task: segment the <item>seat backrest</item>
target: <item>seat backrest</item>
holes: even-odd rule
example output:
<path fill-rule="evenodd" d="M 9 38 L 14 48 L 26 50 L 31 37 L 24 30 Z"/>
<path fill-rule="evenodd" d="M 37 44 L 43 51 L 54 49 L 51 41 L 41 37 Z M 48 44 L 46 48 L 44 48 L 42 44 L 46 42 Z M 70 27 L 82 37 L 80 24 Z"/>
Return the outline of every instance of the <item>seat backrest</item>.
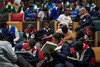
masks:
<path fill-rule="evenodd" d="M 100 47 L 100 31 L 96 31 L 95 34 L 95 45 L 96 47 Z"/>
<path fill-rule="evenodd" d="M 6 22 L 10 25 L 13 25 L 17 27 L 18 31 L 22 32 L 22 23 L 19 21 L 10 21 Z"/>
<path fill-rule="evenodd" d="M 72 25 L 73 30 L 79 26 L 79 22 L 74 22 L 73 20 Z"/>
<path fill-rule="evenodd" d="M 8 21 L 8 14 L 0 14 L 0 21 Z"/>
<path fill-rule="evenodd" d="M 19 39 L 17 43 L 19 43 L 23 41 L 23 32 L 19 32 L 20 39 Z"/>
<path fill-rule="evenodd" d="M 10 21 L 19 21 L 24 22 L 24 14 L 22 13 L 17 13 L 15 14 L 10 14 Z"/>
<path fill-rule="evenodd" d="M 94 24 L 96 31 L 100 31 L 100 20 L 94 20 L 93 19 L 92 24 Z"/>
<path fill-rule="evenodd" d="M 96 57 L 96 63 L 100 63 L 100 47 L 95 47 L 91 48 L 93 49 Z"/>
<path fill-rule="evenodd" d="M 23 31 L 27 28 L 28 24 L 32 24 L 36 30 L 37 28 L 37 21 L 25 21 L 22 26 L 22 29 Z"/>

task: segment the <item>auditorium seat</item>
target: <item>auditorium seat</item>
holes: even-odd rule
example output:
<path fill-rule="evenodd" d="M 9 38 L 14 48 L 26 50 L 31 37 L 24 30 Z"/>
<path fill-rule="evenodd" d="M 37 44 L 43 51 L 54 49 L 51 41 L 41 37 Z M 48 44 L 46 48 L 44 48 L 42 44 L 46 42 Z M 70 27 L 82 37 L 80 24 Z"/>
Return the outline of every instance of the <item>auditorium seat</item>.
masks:
<path fill-rule="evenodd" d="M 19 13 L 13 14 L 11 13 L 9 17 L 10 17 L 9 21 L 17 21 L 24 22 L 24 14 L 23 13 Z"/>
<path fill-rule="evenodd" d="M 23 32 L 19 32 L 20 39 L 18 40 L 17 44 L 21 43 L 23 40 Z"/>
<path fill-rule="evenodd" d="M 37 21 L 25 21 L 22 26 L 22 29 L 23 31 L 27 28 L 28 24 L 32 24 L 36 30 L 39 24 L 38 25 Z"/>
<path fill-rule="evenodd" d="M 72 25 L 73 30 L 75 30 L 75 28 L 79 26 L 79 22 L 74 22 L 73 20 Z"/>
<path fill-rule="evenodd" d="M 96 58 L 96 63 L 100 63 L 100 47 L 92 47 L 92 48 L 94 51 Z"/>
<path fill-rule="evenodd" d="M 0 21 L 8 21 L 8 14 L 0 14 Z"/>
<path fill-rule="evenodd" d="M 95 47 L 100 47 L 100 31 L 96 31 L 95 34 Z"/>
<path fill-rule="evenodd" d="M 6 22 L 10 25 L 12 25 L 16 26 L 19 32 L 22 32 L 22 23 L 19 21 L 10 21 Z"/>
<path fill-rule="evenodd" d="M 96 31 L 100 31 L 100 20 L 94 20 L 93 19 L 92 24 L 94 24 Z"/>

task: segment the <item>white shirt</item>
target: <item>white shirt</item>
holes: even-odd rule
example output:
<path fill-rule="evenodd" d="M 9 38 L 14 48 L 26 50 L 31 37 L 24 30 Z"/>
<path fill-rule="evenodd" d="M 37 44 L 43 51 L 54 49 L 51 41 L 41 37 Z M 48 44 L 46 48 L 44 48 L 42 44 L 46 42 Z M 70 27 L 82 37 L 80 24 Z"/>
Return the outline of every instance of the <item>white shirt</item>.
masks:
<path fill-rule="evenodd" d="M 63 14 L 61 14 L 58 18 L 58 22 L 59 20 L 60 24 L 64 24 L 68 26 L 71 22 L 72 23 L 71 17 L 70 16 L 66 16 Z"/>
<path fill-rule="evenodd" d="M 40 11 L 38 14 L 38 18 L 39 16 L 42 20 L 43 19 L 45 14 L 44 11 Z"/>
<path fill-rule="evenodd" d="M 15 37 L 14 42 L 16 45 L 16 42 L 20 39 L 18 30 L 15 26 Z M 9 31 L 11 29 L 11 25 L 9 25 Z"/>

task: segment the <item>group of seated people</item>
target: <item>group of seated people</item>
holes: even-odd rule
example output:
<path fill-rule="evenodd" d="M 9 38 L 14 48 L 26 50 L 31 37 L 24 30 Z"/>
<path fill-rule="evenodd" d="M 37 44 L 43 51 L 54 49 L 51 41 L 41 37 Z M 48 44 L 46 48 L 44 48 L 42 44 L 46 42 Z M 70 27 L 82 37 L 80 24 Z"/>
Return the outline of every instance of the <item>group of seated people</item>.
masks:
<path fill-rule="evenodd" d="M 69 4 L 65 6 L 64 7 L 61 0 L 60 5 L 57 6 L 54 1 L 50 0 L 49 0 L 44 3 L 43 4 L 41 7 L 36 7 L 39 5 L 36 5 L 34 1 L 30 0 L 30 1 L 26 3 L 27 2 L 21 2 L 20 0 L 20 5 L 19 7 L 16 3 L 18 9 L 14 9 L 16 8 L 9 2 L 6 4 L 2 10 L 2 14 L 15 13 L 24 13 L 25 17 L 24 16 L 24 20 L 35 20 L 39 18 L 39 19 L 48 18 L 51 20 L 57 20 L 60 16 L 60 15 L 64 14 L 65 16 L 70 16 L 70 17 L 73 21 L 79 21 L 80 17 L 79 16 L 79 12 L 80 12 L 82 7 L 85 7 L 88 12 L 92 18 L 93 19 L 100 19 L 99 17 L 100 17 L 99 7 L 97 6 L 93 3 L 89 4 L 90 7 L 89 8 L 87 4 L 87 6 L 82 5 L 79 1 L 72 2 Z M 66 10 L 69 10 L 69 14 L 66 15 L 65 12 L 66 9 L 64 8 L 69 8 Z M 69 17 L 68 18 L 66 19 L 69 19 Z M 64 17 L 63 15 L 62 17 Z"/>
<path fill-rule="evenodd" d="M 9 25 L 5 22 L 0 22 L 0 63 L 0 67 L 95 67 L 95 63 L 96 61 L 94 52 L 91 47 L 95 46 L 94 45 L 94 34 L 95 30 L 94 25 L 90 22 L 92 22 L 92 18 L 95 19 L 100 19 L 100 14 L 98 11 L 98 7 L 93 8 L 95 9 L 90 10 L 86 9 L 88 8 L 81 5 L 75 3 L 71 3 L 71 7 L 69 8 L 70 5 L 67 5 L 67 9 L 64 3 L 64 7 L 60 1 L 61 6 L 57 6 L 53 3 L 56 1 L 48 0 L 49 1 L 42 5 L 44 6 L 38 10 L 38 8 L 33 1 L 30 0 L 25 6 L 25 4 L 24 2 L 20 2 L 21 7 L 18 7 L 18 11 L 17 12 L 13 6 L 12 6 L 10 2 L 2 9 L 2 13 L 4 14 L 13 13 L 24 13 L 25 17 L 25 20 L 29 20 L 29 21 L 38 19 L 41 20 L 42 24 L 43 24 L 43 28 L 39 29 L 40 30 L 35 29 L 33 25 L 31 24 L 27 25 L 27 28 L 23 30 L 23 36 L 22 34 L 23 39 L 20 43 L 18 42 L 20 38 L 19 32 L 18 31 L 16 27 L 12 25 Z M 57 47 L 55 48 L 49 48 L 47 49 L 51 52 L 50 53 L 46 53 L 42 51 L 42 48 L 47 41 L 48 43 L 48 41 L 53 43 L 57 45 Z M 49 26 L 53 26 L 50 24 L 50 20 L 56 20 L 58 24 L 58 28 L 56 32 L 54 32 L 54 30 Z M 79 22 L 79 26 L 77 28 L 73 29 L 72 28 L 72 21 L 77 21 Z M 75 37 L 73 31 L 77 32 Z"/>
<path fill-rule="evenodd" d="M 45 19 L 43 22 L 44 22 L 43 29 L 38 30 L 34 29 L 34 26 L 30 24 L 28 26 L 24 31 L 23 36 L 23 41 L 20 43 L 18 43 L 16 42 L 20 39 L 17 28 L 15 26 L 9 25 L 5 22 L 2 22 L 0 28 L 0 41 L 1 47 L 0 52 L 0 57 L 2 60 L 0 64 L 0 66 L 5 67 L 3 66 L 12 67 L 32 67 L 36 66 L 43 67 L 81 67 L 79 66 L 88 67 L 94 67 L 95 65 L 95 56 L 94 52 L 91 47 L 93 46 L 93 40 L 91 38 L 94 32 L 92 27 L 90 26 L 85 27 L 85 28 L 78 31 L 76 29 L 76 37 L 73 36 L 73 34 L 72 30 L 69 29 L 67 25 L 63 25 L 60 27 L 58 29 L 54 34 L 54 32 L 50 27 L 49 21 Z M 57 45 L 57 47 L 55 49 L 49 48 L 50 54 L 43 52 L 41 49 L 43 46 L 47 41 L 49 41 Z"/>

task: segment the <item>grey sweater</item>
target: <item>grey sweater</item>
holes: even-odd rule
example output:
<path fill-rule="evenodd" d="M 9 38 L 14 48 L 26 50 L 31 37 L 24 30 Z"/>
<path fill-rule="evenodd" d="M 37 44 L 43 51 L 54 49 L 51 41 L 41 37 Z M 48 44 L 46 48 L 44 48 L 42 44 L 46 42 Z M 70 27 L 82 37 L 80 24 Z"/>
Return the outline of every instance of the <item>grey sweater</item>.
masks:
<path fill-rule="evenodd" d="M 5 41 L 0 41 L 0 67 L 19 67 L 14 63 L 17 61 L 17 57 L 14 52 L 12 48 L 12 46 L 9 42 Z"/>

